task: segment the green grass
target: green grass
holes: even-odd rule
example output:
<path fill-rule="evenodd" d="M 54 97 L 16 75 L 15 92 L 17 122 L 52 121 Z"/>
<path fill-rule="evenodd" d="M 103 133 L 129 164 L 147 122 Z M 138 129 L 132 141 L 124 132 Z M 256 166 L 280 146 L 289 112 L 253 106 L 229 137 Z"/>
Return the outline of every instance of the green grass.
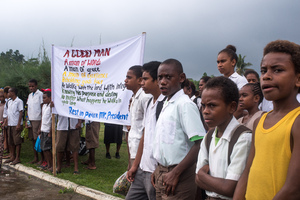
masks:
<path fill-rule="evenodd" d="M 111 144 L 110 153 L 113 159 L 106 159 L 105 156 L 106 152 L 105 145 L 103 142 L 104 138 L 104 125 L 102 122 L 101 125 L 99 139 L 99 148 L 96 149 L 96 162 L 97 170 L 89 170 L 82 168 L 85 166 L 81 164 L 81 161 L 87 161 L 88 155 L 83 156 L 79 156 L 79 167 L 80 175 L 73 175 L 74 166 L 71 162 L 71 167 L 67 168 L 62 168 L 62 173 L 57 175 L 58 178 L 69 180 L 74 183 L 101 191 L 105 193 L 113 195 L 118 197 L 125 198 L 123 196 L 113 193 L 113 185 L 116 179 L 121 175 L 127 170 L 128 160 L 128 156 L 126 143 L 124 141 L 120 150 L 120 154 L 121 158 L 117 159 L 114 157 L 116 149 L 116 144 Z M 37 169 L 39 168 L 34 164 L 30 164 L 28 163 L 33 160 L 32 141 L 26 140 L 22 145 L 21 154 L 21 160 L 23 165 Z"/>

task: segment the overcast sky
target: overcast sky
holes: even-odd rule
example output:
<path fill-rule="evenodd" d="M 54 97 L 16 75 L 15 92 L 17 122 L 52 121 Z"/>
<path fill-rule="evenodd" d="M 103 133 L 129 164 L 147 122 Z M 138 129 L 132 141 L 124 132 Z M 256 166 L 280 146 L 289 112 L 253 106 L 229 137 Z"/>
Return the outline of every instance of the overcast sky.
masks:
<path fill-rule="evenodd" d="M 198 80 L 205 71 L 209 74 L 219 75 L 216 62 L 218 52 L 231 43 L 237 47 L 237 54 L 246 55 L 246 62 L 251 62 L 254 69 L 258 71 L 263 49 L 268 42 L 278 39 L 286 39 L 300 44 L 300 0 L 294 0 L 225 0 L 119 0 L 110 0 L 106 1 L 100 0 L 87 0 L 83 1 L 73 0 L 0 0 L 0 52 L 4 52 L 10 49 L 19 50 L 27 58 L 36 57 L 43 42 L 50 56 L 51 44 L 58 46 L 69 46 L 73 43 L 74 47 L 79 47 L 116 42 L 146 32 L 145 62 L 155 60 L 162 61 L 169 58 L 175 58 L 182 62 L 187 77 Z"/>

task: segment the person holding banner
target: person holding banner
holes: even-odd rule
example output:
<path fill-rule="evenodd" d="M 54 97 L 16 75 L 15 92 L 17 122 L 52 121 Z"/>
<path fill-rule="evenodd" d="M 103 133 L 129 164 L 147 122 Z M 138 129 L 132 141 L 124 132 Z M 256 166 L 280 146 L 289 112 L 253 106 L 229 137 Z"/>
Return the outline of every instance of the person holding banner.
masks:
<path fill-rule="evenodd" d="M 62 163 L 63 158 L 65 150 L 70 151 L 72 151 L 72 153 L 74 161 L 74 170 L 73 174 L 75 175 L 79 174 L 78 165 L 78 153 L 80 145 L 79 129 L 81 129 L 81 121 L 80 119 L 70 118 L 58 115 L 57 128 L 56 148 L 57 154 L 57 173 L 61 173 Z"/>
<path fill-rule="evenodd" d="M 135 161 L 130 169 L 127 174 L 128 181 L 132 182 L 131 186 L 127 194 L 126 199 L 139 199 L 141 200 L 148 199 L 152 200 L 156 198 L 156 192 L 154 188 L 151 183 L 151 175 L 154 171 L 157 165 L 157 163 L 152 154 L 155 126 L 156 126 L 156 122 L 164 102 L 165 98 L 162 94 L 158 86 L 157 79 L 157 70 L 161 62 L 153 61 L 143 65 L 142 88 L 146 94 L 151 94 L 154 96 L 147 103 L 144 118 L 144 124 L 145 126 L 143 135 L 140 141 L 138 150 Z"/>
<path fill-rule="evenodd" d="M 100 122 L 90 121 L 91 120 L 86 120 L 86 146 L 89 151 L 89 157 L 87 161 L 83 162 L 82 163 L 82 164 L 87 165 L 86 169 L 93 170 L 97 169 L 96 168 L 95 159 L 95 148 L 98 148 L 99 146 L 99 138 Z"/>
<path fill-rule="evenodd" d="M 131 127 L 129 132 L 128 133 L 128 153 L 129 155 L 128 170 L 130 169 L 133 162 L 136 156 L 140 140 L 142 136 L 144 127 L 143 124 L 144 112 L 146 105 L 146 104 L 152 95 L 145 94 L 141 87 L 142 77 L 142 66 L 136 65 L 131 67 L 130 67 L 127 73 L 125 81 L 125 85 L 127 89 L 132 91 L 133 93 L 132 101 L 130 105 L 130 113 Z"/>
<path fill-rule="evenodd" d="M 162 94 L 168 97 L 164 104 L 160 115 L 156 123 L 153 156 L 158 163 L 158 165 L 152 175 L 151 181 L 156 190 L 156 199 L 195 199 L 196 190 L 195 177 L 195 172 L 197 157 L 202 139 L 206 132 L 200 119 L 198 108 L 181 89 L 181 84 L 186 78 L 181 64 L 178 60 L 172 59 L 168 59 L 161 64 L 158 69 L 158 83 Z"/>

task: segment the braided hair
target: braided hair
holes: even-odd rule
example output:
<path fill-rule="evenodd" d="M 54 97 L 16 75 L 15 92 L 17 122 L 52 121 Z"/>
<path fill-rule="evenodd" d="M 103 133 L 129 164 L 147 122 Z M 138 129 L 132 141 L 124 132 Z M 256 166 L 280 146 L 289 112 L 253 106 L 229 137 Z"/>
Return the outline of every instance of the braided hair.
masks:
<path fill-rule="evenodd" d="M 259 82 L 255 83 L 248 83 L 244 85 L 244 87 L 247 86 L 251 87 L 251 91 L 253 92 L 254 96 L 257 95 L 259 95 L 260 98 L 258 103 L 259 105 L 262 101 L 264 97 L 261 89 L 260 84 Z"/>

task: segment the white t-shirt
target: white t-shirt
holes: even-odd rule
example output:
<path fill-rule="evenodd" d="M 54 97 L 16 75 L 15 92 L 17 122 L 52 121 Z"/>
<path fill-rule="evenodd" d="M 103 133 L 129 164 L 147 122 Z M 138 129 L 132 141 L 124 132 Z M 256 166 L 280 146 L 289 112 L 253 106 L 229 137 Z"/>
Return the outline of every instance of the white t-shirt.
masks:
<path fill-rule="evenodd" d="M 69 121 L 70 123 L 70 130 L 74 129 L 72 130 L 76 129 L 76 126 L 78 122 L 78 119 L 74 118 L 70 118 L 58 115 L 57 130 L 69 130 Z"/>
<path fill-rule="evenodd" d="M 236 72 L 235 72 L 228 78 L 230 79 L 235 83 L 236 83 L 237 86 L 239 90 L 246 84 L 248 83 L 247 79 L 243 76 L 240 75 Z"/>
<path fill-rule="evenodd" d="M 233 148 L 230 158 L 230 164 L 228 167 L 228 146 L 232 136 L 232 132 L 239 123 L 234 117 L 227 126 L 222 136 L 219 141 L 215 146 L 216 128 L 213 134 L 209 150 L 209 156 L 208 154 L 205 142 L 206 138 L 205 136 L 201 145 L 200 150 L 198 156 L 198 160 L 196 170 L 196 174 L 204 165 L 209 164 L 209 174 L 214 177 L 219 178 L 228 179 L 238 181 L 245 167 L 250 150 L 252 136 L 251 132 L 247 133 L 242 133 Z M 206 194 L 211 197 L 217 198 L 228 199 L 232 199 L 213 192 L 206 191 Z"/>
<path fill-rule="evenodd" d="M 135 159 L 139 144 L 140 140 L 142 136 L 144 127 L 143 124 L 144 115 L 144 111 L 146 107 L 146 104 L 148 101 L 152 96 L 153 95 L 145 94 L 141 87 L 137 92 L 132 98 L 132 100 L 130 108 L 130 116 L 131 126 L 130 130 L 128 134 L 128 144 L 129 148 L 130 156 L 131 159 Z"/>
<path fill-rule="evenodd" d="M 50 130 L 52 123 L 51 118 L 52 120 L 51 113 L 50 102 L 47 106 L 47 104 L 43 104 L 42 111 L 42 116 L 41 131 L 44 132 L 49 133 L 50 131 Z"/>
<path fill-rule="evenodd" d="M 7 117 L 8 126 L 17 126 L 18 124 L 19 117 L 20 115 L 20 111 L 23 111 L 23 101 L 19 98 L 17 96 L 15 100 L 12 99 L 8 100 L 7 105 L 7 107 L 5 104 L 3 117 L 5 118 Z M 23 125 L 23 119 L 22 117 L 20 124 L 21 125 Z"/>
<path fill-rule="evenodd" d="M 144 139 L 143 152 L 142 157 L 140 163 L 140 168 L 144 171 L 150 172 L 152 173 L 154 172 L 157 165 L 157 161 L 155 159 L 154 160 L 152 148 L 153 150 L 153 144 L 155 132 L 156 122 L 156 111 L 158 102 L 162 102 L 165 97 L 161 94 L 158 98 L 156 102 L 153 104 L 153 98 L 151 101 L 149 105 L 150 106 L 146 105 L 146 107 L 148 106 L 145 111 L 144 124 Z"/>
<path fill-rule="evenodd" d="M 42 113 L 41 105 L 43 102 L 43 93 L 41 91 L 37 90 L 36 91 L 35 93 L 30 93 L 28 96 L 27 105 L 28 103 L 28 109 L 27 114 L 29 118 L 29 120 L 41 120 L 41 111 Z"/>
<path fill-rule="evenodd" d="M 183 160 L 190 150 L 195 143 L 189 140 L 195 136 L 204 136 L 206 132 L 201 121 L 198 109 L 195 103 L 190 100 L 188 96 L 184 94 L 182 89 L 175 93 L 170 100 L 165 101 L 164 105 L 159 118 L 156 125 L 155 132 L 155 138 L 154 142 L 153 155 L 157 162 L 165 167 L 178 164 Z"/>

